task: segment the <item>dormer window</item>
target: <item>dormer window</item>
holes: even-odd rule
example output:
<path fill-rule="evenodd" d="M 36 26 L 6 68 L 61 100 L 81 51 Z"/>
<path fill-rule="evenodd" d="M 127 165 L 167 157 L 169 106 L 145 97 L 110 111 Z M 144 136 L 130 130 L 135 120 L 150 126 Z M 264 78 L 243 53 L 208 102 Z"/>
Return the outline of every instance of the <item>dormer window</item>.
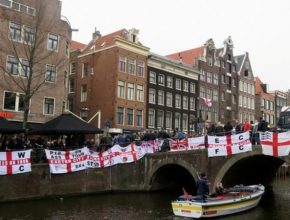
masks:
<path fill-rule="evenodd" d="M 227 56 L 227 60 L 231 61 L 231 55 L 229 53 Z"/>
<path fill-rule="evenodd" d="M 245 70 L 244 72 L 244 76 L 247 77 L 249 76 L 248 70 Z"/>

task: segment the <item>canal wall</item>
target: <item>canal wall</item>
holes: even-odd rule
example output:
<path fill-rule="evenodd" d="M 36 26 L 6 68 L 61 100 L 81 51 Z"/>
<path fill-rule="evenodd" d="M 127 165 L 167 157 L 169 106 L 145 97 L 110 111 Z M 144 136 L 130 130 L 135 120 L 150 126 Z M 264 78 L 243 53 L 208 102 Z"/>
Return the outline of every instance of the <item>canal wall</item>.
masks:
<path fill-rule="evenodd" d="M 32 165 L 32 172 L 23 174 L 0 176 L 0 201 L 3 202 L 32 199 L 54 197 L 70 196 L 115 191 L 141 191 L 146 190 L 144 182 L 144 173 L 140 172 L 140 170 L 144 170 L 144 159 L 133 163 L 116 165 L 112 167 L 96 169 L 89 169 L 77 172 L 65 174 L 50 174 L 49 168 L 48 164 L 40 164 Z"/>

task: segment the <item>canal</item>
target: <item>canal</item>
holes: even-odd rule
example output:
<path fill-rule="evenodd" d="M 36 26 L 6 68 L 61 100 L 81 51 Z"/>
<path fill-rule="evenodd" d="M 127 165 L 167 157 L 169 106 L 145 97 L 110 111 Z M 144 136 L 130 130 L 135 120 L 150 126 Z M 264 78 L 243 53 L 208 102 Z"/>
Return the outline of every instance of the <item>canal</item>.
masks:
<path fill-rule="evenodd" d="M 88 196 L 67 198 L 59 198 L 42 200 L 7 203 L 0 204 L 0 220 L 8 219 L 17 220 L 67 220 L 155 220 L 184 220 L 188 218 L 175 217 L 172 212 L 170 205 L 170 201 L 176 198 L 176 194 L 168 192 L 157 193 L 119 193 L 101 194 Z M 258 207 L 252 210 L 246 212 L 231 216 L 219 218 L 221 220 L 242 220 L 246 219 L 257 220 L 283 220 L 289 219 L 290 213 L 290 177 L 275 180 L 273 187 L 273 191 L 264 195 Z"/>

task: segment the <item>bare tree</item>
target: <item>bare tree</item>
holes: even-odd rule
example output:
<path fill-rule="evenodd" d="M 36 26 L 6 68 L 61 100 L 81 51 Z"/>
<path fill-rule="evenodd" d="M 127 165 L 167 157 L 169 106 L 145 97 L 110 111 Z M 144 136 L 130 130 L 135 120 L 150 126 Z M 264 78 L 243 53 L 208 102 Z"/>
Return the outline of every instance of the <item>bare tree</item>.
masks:
<path fill-rule="evenodd" d="M 51 33 L 61 33 L 61 26 L 56 24 L 60 19 L 60 4 L 51 4 L 50 0 L 35 0 L 35 12 L 34 16 L 29 16 L 24 13 L 19 13 L 19 15 L 12 18 L 9 10 L 6 10 L 6 12 L 3 16 L 7 21 L 9 28 L 7 28 L 7 34 L 3 34 L 4 40 L 0 40 L 0 47 L 2 50 L 0 57 L 0 75 L 2 74 L 3 80 L 1 80 L 0 85 L 3 88 L 8 88 L 14 91 L 17 91 L 22 94 L 19 98 L 23 105 L 22 107 L 23 113 L 23 128 L 27 128 L 27 123 L 29 115 L 31 99 L 38 91 L 52 89 L 56 86 L 55 81 L 57 77 L 53 74 L 56 69 L 61 69 L 63 65 L 66 65 L 64 53 L 58 53 L 55 51 L 60 50 L 59 46 L 60 39 L 53 39 L 53 37 L 58 35 L 51 35 Z M 48 63 L 53 64 L 53 66 L 47 66 Z M 53 1 L 54 3 L 59 1 Z"/>

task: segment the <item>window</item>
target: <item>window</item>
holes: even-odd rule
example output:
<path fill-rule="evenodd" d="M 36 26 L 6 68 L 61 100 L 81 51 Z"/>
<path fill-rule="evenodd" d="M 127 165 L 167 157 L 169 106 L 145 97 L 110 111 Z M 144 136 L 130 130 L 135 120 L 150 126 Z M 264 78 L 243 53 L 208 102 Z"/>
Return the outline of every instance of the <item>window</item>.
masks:
<path fill-rule="evenodd" d="M 177 90 L 181 90 L 181 80 L 180 79 L 176 79 L 176 86 L 175 86 Z"/>
<path fill-rule="evenodd" d="M 157 126 L 158 128 L 162 128 L 164 124 L 164 111 L 160 110 L 158 110 L 157 113 Z"/>
<path fill-rule="evenodd" d="M 183 81 L 183 91 L 189 92 L 188 91 L 188 81 Z"/>
<path fill-rule="evenodd" d="M 225 68 L 225 61 L 223 61 L 221 62 L 222 68 Z"/>
<path fill-rule="evenodd" d="M 24 94 L 17 93 L 11 92 L 4 91 L 4 110 L 19 111 L 24 111 Z"/>
<path fill-rule="evenodd" d="M 222 83 L 224 83 L 225 85 L 226 81 L 226 76 L 224 75 L 220 76 L 222 77 Z"/>
<path fill-rule="evenodd" d="M 58 49 L 58 35 L 53 34 L 49 33 L 48 38 L 48 44 L 47 46 L 48 50 L 52 50 L 57 51 Z"/>
<path fill-rule="evenodd" d="M 243 97 L 243 107 L 247 107 L 247 97 Z"/>
<path fill-rule="evenodd" d="M 144 100 L 144 89 L 143 85 L 137 85 L 137 101 L 143 102 Z"/>
<path fill-rule="evenodd" d="M 181 108 L 181 95 L 177 94 L 175 96 L 175 107 L 177 108 Z"/>
<path fill-rule="evenodd" d="M 183 109 L 188 109 L 188 97 L 187 96 L 183 96 Z"/>
<path fill-rule="evenodd" d="M 130 100 L 134 100 L 134 94 L 135 88 L 134 87 L 134 83 L 128 83 L 127 94 L 127 99 Z"/>
<path fill-rule="evenodd" d="M 212 90 L 208 88 L 206 91 L 207 92 L 206 97 L 212 99 Z"/>
<path fill-rule="evenodd" d="M 221 101 L 225 101 L 225 92 L 222 91 L 221 94 Z"/>
<path fill-rule="evenodd" d="M 135 64 L 136 66 L 135 62 L 137 62 L 133 59 L 129 59 L 128 62 L 128 73 L 134 75 L 135 75 Z"/>
<path fill-rule="evenodd" d="M 6 6 L 7 7 L 11 7 L 11 0 L 0 0 L 0 5 Z"/>
<path fill-rule="evenodd" d="M 155 89 L 149 88 L 149 103 L 155 104 L 156 97 L 156 93 Z"/>
<path fill-rule="evenodd" d="M 144 62 L 140 61 L 138 61 L 138 62 L 137 66 L 138 64 L 137 73 L 139 77 L 143 77 L 144 75 Z"/>
<path fill-rule="evenodd" d="M 119 59 L 119 71 L 122 72 L 126 72 L 126 60 L 125 56 L 120 56 Z"/>
<path fill-rule="evenodd" d="M 213 84 L 218 85 L 218 74 L 214 73 L 213 76 Z"/>
<path fill-rule="evenodd" d="M 173 78 L 171 76 L 167 76 L 167 87 L 169 88 L 173 88 Z"/>
<path fill-rule="evenodd" d="M 232 78 L 232 86 L 235 87 L 236 87 L 236 82 L 234 78 Z"/>
<path fill-rule="evenodd" d="M 17 58 L 10 56 L 7 57 L 6 70 L 9 74 L 18 75 L 18 63 L 19 65 Z"/>
<path fill-rule="evenodd" d="M 148 109 L 148 127 L 154 127 L 155 123 L 155 110 L 153 109 Z"/>
<path fill-rule="evenodd" d="M 83 63 L 82 66 L 83 67 L 82 70 L 82 77 L 84 77 L 88 76 L 89 72 L 89 63 L 85 62 L 87 63 Z"/>
<path fill-rule="evenodd" d="M 201 81 L 205 81 L 206 79 L 206 72 L 202 69 L 200 73 L 200 79 Z"/>
<path fill-rule="evenodd" d="M 22 29 L 21 25 L 13 22 L 10 22 L 9 25 L 9 30 L 10 38 L 11 40 L 21 42 L 22 34 Z"/>
<path fill-rule="evenodd" d="M 28 77 L 30 74 L 30 69 L 29 62 L 27 60 L 23 60 L 23 58 L 20 63 L 21 68 L 20 75 L 24 77 Z"/>
<path fill-rule="evenodd" d="M 133 120 L 133 109 L 127 109 L 127 125 L 133 126 L 134 121 Z"/>
<path fill-rule="evenodd" d="M 67 107 L 69 111 L 73 112 L 74 110 L 74 101 L 73 100 L 75 99 L 72 98 L 68 98 Z"/>
<path fill-rule="evenodd" d="M 236 104 L 236 96 L 234 95 L 232 95 L 232 103 L 235 104 Z"/>
<path fill-rule="evenodd" d="M 56 82 L 56 67 L 52 65 L 46 65 L 46 72 L 45 81 L 48 82 Z"/>
<path fill-rule="evenodd" d="M 213 65 L 213 60 L 211 56 L 207 57 L 207 63 L 210 67 L 211 66 Z"/>
<path fill-rule="evenodd" d="M 158 104 L 160 105 L 164 105 L 164 91 L 160 90 L 158 90 Z"/>
<path fill-rule="evenodd" d="M 213 90 L 213 101 L 218 101 L 218 90 Z"/>
<path fill-rule="evenodd" d="M 118 97 L 119 98 L 125 98 L 125 82 L 123 81 L 118 81 L 118 95 L 117 93 Z"/>
<path fill-rule="evenodd" d="M 243 98 L 240 94 L 239 99 L 239 106 L 242 107 L 243 103 Z"/>
<path fill-rule="evenodd" d="M 172 107 L 172 93 L 167 92 L 166 95 L 166 104 L 168 107 Z"/>
<path fill-rule="evenodd" d="M 48 115 L 53 115 L 54 113 L 54 105 L 55 99 L 53 98 L 45 98 L 44 101 L 44 109 L 43 114 Z"/>
<path fill-rule="evenodd" d="M 75 74 L 76 72 L 76 64 L 77 63 L 73 62 L 71 63 L 70 64 L 70 74 Z"/>
<path fill-rule="evenodd" d="M 35 30 L 32 28 L 25 26 L 24 27 L 24 37 L 23 35 L 24 40 L 23 38 L 24 43 L 26 43 L 32 45 L 34 44 L 35 40 Z"/>
<path fill-rule="evenodd" d="M 75 89 L 75 83 L 74 79 L 70 79 L 69 82 L 69 93 L 74 93 Z"/>
<path fill-rule="evenodd" d="M 227 60 L 230 61 L 231 61 L 231 55 L 229 53 L 227 56 Z"/>
<path fill-rule="evenodd" d="M 190 99 L 189 106 L 190 110 L 195 110 L 195 98 L 194 97 L 190 97 Z"/>
<path fill-rule="evenodd" d="M 205 98 L 206 97 L 205 88 L 201 86 L 200 89 L 200 98 Z"/>
<path fill-rule="evenodd" d="M 65 54 L 68 58 L 69 56 L 70 48 L 69 50 L 70 46 L 70 45 L 68 41 L 66 41 L 66 43 L 65 47 L 66 45 L 65 50 Z"/>
<path fill-rule="evenodd" d="M 188 115 L 187 114 L 183 114 L 182 117 L 182 127 L 184 131 L 187 131 L 188 129 Z"/>
<path fill-rule="evenodd" d="M 165 125 L 166 129 L 172 129 L 172 112 L 168 112 L 167 110 L 165 117 Z"/>
<path fill-rule="evenodd" d="M 141 110 L 137 110 L 136 117 L 137 121 L 137 125 L 138 127 L 142 127 L 143 125 L 143 111 Z"/>
<path fill-rule="evenodd" d="M 232 73 L 232 64 L 231 63 L 227 63 L 227 71 L 228 73 Z"/>
<path fill-rule="evenodd" d="M 150 71 L 149 74 L 149 82 L 153 84 L 156 84 L 156 73 L 152 71 Z"/>
<path fill-rule="evenodd" d="M 196 91 L 195 83 L 192 83 L 191 81 L 190 86 L 190 93 L 195 93 Z"/>
<path fill-rule="evenodd" d="M 83 102 L 87 101 L 87 85 L 82 85 L 81 88 L 81 102 Z"/>
<path fill-rule="evenodd" d="M 164 86 L 165 84 L 164 79 L 164 75 L 162 74 L 158 74 L 158 84 Z"/>
<path fill-rule="evenodd" d="M 181 125 L 181 117 L 180 113 L 175 113 L 175 128 L 181 129 L 179 128 L 181 128 L 180 123 Z"/>
<path fill-rule="evenodd" d="M 208 83 L 212 83 L 212 73 L 208 72 L 207 73 L 207 81 Z"/>
<path fill-rule="evenodd" d="M 124 124 L 124 108 L 122 107 L 118 107 L 117 110 L 117 124 L 122 125 Z"/>

